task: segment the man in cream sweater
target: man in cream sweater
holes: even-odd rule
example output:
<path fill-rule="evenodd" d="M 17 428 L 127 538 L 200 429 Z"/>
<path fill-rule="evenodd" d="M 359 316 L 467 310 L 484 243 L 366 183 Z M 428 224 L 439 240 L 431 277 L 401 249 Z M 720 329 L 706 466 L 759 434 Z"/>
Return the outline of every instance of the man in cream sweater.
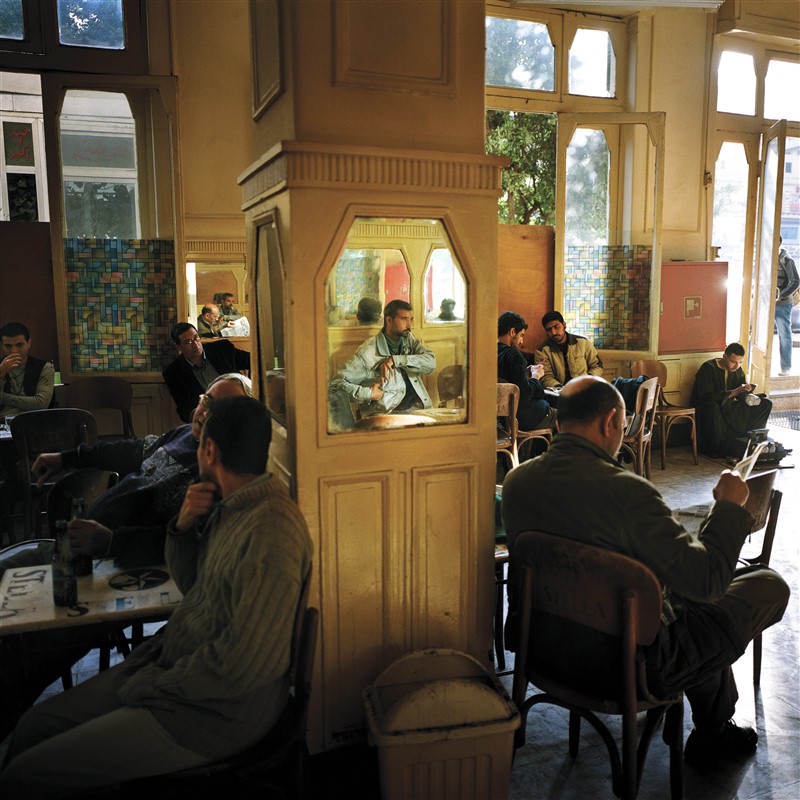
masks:
<path fill-rule="evenodd" d="M 248 747 L 268 731 L 286 705 L 292 628 L 302 586 L 310 568 L 312 545 L 300 511 L 265 469 L 271 427 L 269 413 L 253 398 L 235 397 L 212 402 L 198 448 L 199 481 L 189 487 L 179 514 L 169 526 L 166 549 L 167 563 L 184 597 L 164 630 L 138 647 L 123 663 L 27 711 L 10 740 L 4 771 L 0 772 L 0 795 L 9 799 L 81 796 L 90 788 L 109 786 L 138 777 L 176 771 L 224 758 Z"/>

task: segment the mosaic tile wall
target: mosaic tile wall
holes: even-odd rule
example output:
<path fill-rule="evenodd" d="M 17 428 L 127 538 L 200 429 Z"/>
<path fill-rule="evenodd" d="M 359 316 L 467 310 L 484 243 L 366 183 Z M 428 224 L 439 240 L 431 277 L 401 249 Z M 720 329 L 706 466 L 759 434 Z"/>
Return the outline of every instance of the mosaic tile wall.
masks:
<path fill-rule="evenodd" d="M 64 241 L 72 371 L 77 372 L 158 372 L 174 357 L 175 349 L 168 335 L 177 318 L 174 242 L 170 240 L 135 239 L 95 239 L 71 238 Z"/>
<path fill-rule="evenodd" d="M 569 246 L 565 254 L 565 306 L 562 311 L 569 331 L 589 338 L 597 349 L 624 350 L 648 350 L 648 332 L 650 308 L 651 246 Z"/>

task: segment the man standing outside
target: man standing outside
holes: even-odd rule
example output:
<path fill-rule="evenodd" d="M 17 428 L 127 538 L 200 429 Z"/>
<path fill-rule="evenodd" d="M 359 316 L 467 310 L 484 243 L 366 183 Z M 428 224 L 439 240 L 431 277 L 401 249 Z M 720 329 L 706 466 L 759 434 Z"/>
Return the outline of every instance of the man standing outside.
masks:
<path fill-rule="evenodd" d="M 349 398 L 357 403 L 362 417 L 391 413 L 399 414 L 423 408 L 431 408 L 432 402 L 420 376 L 432 373 L 436 367 L 436 355 L 412 335 L 413 309 L 408 302 L 397 299 L 387 304 L 383 312 L 384 323 L 382 331 L 364 342 L 331 383 L 331 390 L 343 390 Z"/>
<path fill-rule="evenodd" d="M 232 343 L 224 339 L 204 347 L 196 328 L 188 322 L 177 323 L 170 335 L 176 346 L 178 357 L 164 369 L 162 374 L 172 397 L 175 402 L 178 415 L 183 422 L 190 422 L 192 413 L 197 404 L 199 397 L 217 376 L 221 374 L 250 369 L 250 354 L 234 347 Z"/>
<path fill-rule="evenodd" d="M 0 363 L 0 416 L 11 416 L 27 411 L 45 409 L 49 407 L 52 401 L 54 386 L 54 369 L 53 364 L 30 355 L 30 334 L 27 326 L 17 322 L 10 322 L 0 327 L 0 336 L 2 340 L 2 359 Z"/>
<path fill-rule="evenodd" d="M 744 506 L 748 496 L 747 485 L 736 472 L 724 470 L 712 492 L 716 502 L 696 535 L 684 530 L 651 482 L 616 463 L 625 425 L 625 407 L 621 394 L 609 382 L 595 376 L 582 376 L 569 383 L 561 394 L 558 411 L 559 434 L 545 453 L 511 471 L 503 484 L 502 517 L 509 539 L 510 562 L 508 635 L 513 646 L 518 640 L 518 573 L 514 560 L 513 539 L 525 530 L 538 530 L 627 555 L 650 567 L 662 585 L 664 601 L 661 622 L 655 641 L 643 649 L 649 687 L 656 695 L 668 696 L 683 690 L 691 706 L 695 728 L 685 746 L 685 760 L 701 770 L 722 757 L 743 758 L 755 749 L 758 737 L 754 729 L 735 726 L 732 720 L 738 695 L 731 667 L 755 636 L 780 620 L 788 603 L 789 587 L 772 569 L 759 565 L 737 568 L 739 551 L 750 531 L 753 519 Z M 555 634 L 557 642 L 548 653 L 554 667 L 577 680 L 595 680 L 603 676 L 592 675 L 595 653 L 609 646 L 601 634 L 567 625 L 543 635 L 548 639 Z"/>
<path fill-rule="evenodd" d="M 742 366 L 745 356 L 745 349 L 740 343 L 735 342 L 728 345 L 721 357 L 712 359 L 703 363 L 696 374 L 690 402 L 696 410 L 698 446 L 703 453 L 714 456 L 723 455 L 743 455 L 743 449 L 736 444 L 736 439 L 743 437 L 751 430 L 766 427 L 773 403 L 764 396 L 756 396 L 752 394 L 756 387 L 746 381 Z"/>
<path fill-rule="evenodd" d="M 792 346 L 791 316 L 794 303 L 793 295 L 800 285 L 800 278 L 794 260 L 790 257 L 785 249 L 780 246 L 777 270 L 777 295 L 775 311 L 775 318 L 779 342 L 780 368 L 779 376 L 784 377 L 791 374 L 792 360 Z M 782 246 L 782 235 L 779 242 Z"/>
<path fill-rule="evenodd" d="M 272 423 L 265 406 L 251 398 L 227 398 L 212 403 L 197 452 L 200 481 L 189 486 L 179 514 L 170 525 L 166 549 L 167 565 L 184 596 L 165 628 L 135 649 L 124 662 L 28 710 L 10 740 L 4 771 L 0 772 L 0 794 L 8 799 L 73 795 L 136 778 L 194 767 L 233 755 L 254 743 L 274 725 L 288 701 L 288 673 L 293 625 L 303 585 L 310 570 L 312 546 L 302 515 L 274 478 L 265 472 Z"/>
<path fill-rule="evenodd" d="M 567 332 L 563 316 L 557 311 L 548 311 L 542 318 L 542 325 L 548 338 L 535 352 L 535 360 L 543 365 L 544 371 L 541 381 L 545 388 L 559 389 L 575 377 L 586 375 L 602 376 L 602 363 L 592 343 L 584 337 Z"/>
<path fill-rule="evenodd" d="M 545 399 L 545 392 L 540 380 L 545 370 L 541 364 L 529 365 L 521 351 L 524 343 L 525 332 L 528 326 L 523 317 L 511 311 L 505 311 L 498 317 L 498 382 L 512 383 L 519 388 L 519 406 L 516 414 L 520 430 L 530 430 L 555 427 L 556 412 Z"/>
<path fill-rule="evenodd" d="M 201 338 L 213 338 L 222 336 L 220 332 L 224 328 L 228 326 L 228 322 L 221 319 L 220 310 L 216 305 L 204 305 L 197 319 L 197 330 Z"/>

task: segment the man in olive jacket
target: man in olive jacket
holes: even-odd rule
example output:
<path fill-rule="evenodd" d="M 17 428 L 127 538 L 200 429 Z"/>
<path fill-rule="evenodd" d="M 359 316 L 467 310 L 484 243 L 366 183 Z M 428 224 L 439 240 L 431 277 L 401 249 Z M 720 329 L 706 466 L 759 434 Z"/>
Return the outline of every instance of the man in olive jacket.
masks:
<path fill-rule="evenodd" d="M 696 535 L 687 532 L 676 520 L 653 484 L 616 463 L 625 424 L 625 406 L 617 389 L 599 377 L 583 376 L 568 383 L 560 398 L 558 412 L 559 431 L 548 451 L 510 471 L 503 484 L 502 515 L 510 549 L 508 643 L 513 650 L 518 640 L 517 570 L 514 557 L 514 540 L 522 531 L 538 530 L 624 554 L 648 566 L 661 583 L 664 596 L 661 624 L 654 643 L 643 649 L 650 689 L 663 697 L 683 690 L 691 705 L 695 728 L 686 743 L 685 759 L 700 768 L 721 757 L 741 757 L 753 752 L 758 738 L 754 729 L 737 727 L 731 720 L 738 697 L 731 667 L 757 634 L 781 619 L 789 598 L 789 587 L 775 571 L 760 565 L 737 570 L 737 557 L 754 520 L 744 506 L 748 496 L 747 485 L 736 472 L 723 471 L 713 492 L 716 502 Z M 552 640 L 550 659 L 563 676 L 596 686 L 603 684 L 604 675 L 596 675 L 597 654 L 614 645 L 606 637 L 580 626 L 558 625 L 555 631 L 542 633 L 546 641 Z"/>

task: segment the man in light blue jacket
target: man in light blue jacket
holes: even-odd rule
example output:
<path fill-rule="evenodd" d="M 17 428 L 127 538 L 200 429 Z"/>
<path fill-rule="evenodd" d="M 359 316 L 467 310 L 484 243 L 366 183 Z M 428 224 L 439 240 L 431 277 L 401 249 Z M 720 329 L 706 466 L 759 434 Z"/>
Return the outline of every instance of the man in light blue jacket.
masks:
<path fill-rule="evenodd" d="M 383 311 L 384 325 L 382 331 L 364 342 L 331 382 L 331 390 L 344 392 L 358 407 L 361 417 L 390 413 L 406 413 L 418 408 L 430 408 L 433 404 L 420 376 L 431 374 L 436 368 L 436 355 L 411 334 L 414 310 L 408 302 L 396 299 L 388 303 Z"/>

